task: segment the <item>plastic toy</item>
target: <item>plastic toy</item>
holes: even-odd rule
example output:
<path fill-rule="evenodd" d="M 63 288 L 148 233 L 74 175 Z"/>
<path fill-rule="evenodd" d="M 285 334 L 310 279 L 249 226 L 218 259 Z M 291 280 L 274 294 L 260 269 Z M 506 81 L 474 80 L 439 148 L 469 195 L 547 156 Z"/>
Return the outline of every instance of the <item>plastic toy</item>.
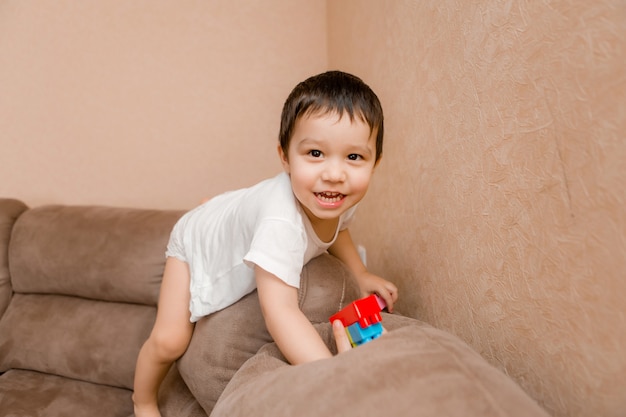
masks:
<path fill-rule="evenodd" d="M 361 345 L 379 337 L 382 333 L 383 329 L 381 324 L 382 318 L 380 313 L 386 306 L 384 300 L 375 294 L 369 296 L 353 302 L 337 313 L 330 317 L 331 324 L 336 320 L 340 320 L 345 328 L 351 344 L 354 347 Z"/>

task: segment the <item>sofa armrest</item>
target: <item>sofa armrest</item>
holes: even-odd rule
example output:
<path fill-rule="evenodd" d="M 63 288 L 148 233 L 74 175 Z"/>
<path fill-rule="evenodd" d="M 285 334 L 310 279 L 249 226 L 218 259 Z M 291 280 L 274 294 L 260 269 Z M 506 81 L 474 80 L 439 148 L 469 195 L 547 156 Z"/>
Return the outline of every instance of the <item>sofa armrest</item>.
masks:
<path fill-rule="evenodd" d="M 230 382 L 214 408 L 212 416 L 242 417 L 256 414 L 263 409 L 263 415 L 311 417 L 322 415 L 357 416 L 443 416 L 486 417 L 549 416 L 510 379 L 491 365 L 458 338 L 413 319 L 385 314 L 383 322 L 391 331 L 374 341 L 332 358 L 297 366 L 286 365 L 274 344 L 268 344 L 243 366 Z M 319 324 L 318 329 L 330 343 L 331 328 L 329 324 Z"/>
<path fill-rule="evenodd" d="M 202 406 L 206 413 L 210 413 L 222 392 L 231 379 L 245 362 L 256 354 L 260 348 L 272 341 L 264 322 L 256 290 L 229 307 L 197 321 L 189 347 L 178 363 L 179 370 L 186 384 Z M 329 255 L 322 255 L 312 260 L 303 269 L 299 292 L 299 304 L 301 309 L 312 323 L 326 322 L 328 318 L 344 305 L 356 298 L 357 292 L 352 276 L 339 260 Z"/>
<path fill-rule="evenodd" d="M 27 210 L 27 206 L 20 201 L 13 199 L 0 199 L 0 317 L 4 313 L 9 303 L 13 291 L 12 289 L 8 263 L 8 254 L 9 242 L 15 221 L 23 212 Z"/>

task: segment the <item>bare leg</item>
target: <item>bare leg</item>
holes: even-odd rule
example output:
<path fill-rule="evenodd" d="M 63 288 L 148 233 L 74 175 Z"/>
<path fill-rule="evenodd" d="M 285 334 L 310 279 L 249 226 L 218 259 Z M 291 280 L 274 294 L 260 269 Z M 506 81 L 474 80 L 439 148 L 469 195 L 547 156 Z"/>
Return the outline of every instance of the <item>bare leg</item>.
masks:
<path fill-rule="evenodd" d="M 188 264 L 172 257 L 167 259 L 160 291 L 156 321 L 152 331 L 148 339 L 144 344 L 139 354 L 135 373 L 133 398 L 136 417 L 153 416 L 160 416 L 157 402 L 158 390 L 172 363 L 184 353 L 190 341 L 194 326 L 190 321 L 189 303 L 190 297 L 189 289 L 190 279 Z"/>

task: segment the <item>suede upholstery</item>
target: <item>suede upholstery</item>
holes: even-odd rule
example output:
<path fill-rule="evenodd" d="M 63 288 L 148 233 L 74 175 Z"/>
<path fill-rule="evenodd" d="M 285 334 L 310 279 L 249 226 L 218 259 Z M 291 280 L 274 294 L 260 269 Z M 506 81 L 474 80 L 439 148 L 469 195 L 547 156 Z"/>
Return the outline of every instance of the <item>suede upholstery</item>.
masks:
<path fill-rule="evenodd" d="M 170 230 L 181 212 L 95 207 L 48 206 L 27 211 L 16 222 L 9 252 L 12 284 L 15 292 L 58 294 L 108 301 L 155 305 L 157 301 L 159 288 L 164 262 L 164 252 Z"/>
<path fill-rule="evenodd" d="M 256 354 L 261 347 L 272 342 L 271 338 L 265 327 L 256 291 L 232 306 L 200 320 L 197 324 L 188 350 L 178 363 L 179 369 L 188 386 L 205 410 L 211 410 L 228 383 L 242 365 Z M 312 260 L 303 271 L 299 296 L 299 306 L 313 323 L 323 323 L 349 300 L 357 299 L 357 292 L 349 274 L 343 265 L 337 260 L 329 255 L 323 255 Z M 197 372 L 198 363 L 202 363 L 204 372 Z"/>
<path fill-rule="evenodd" d="M 0 204 L 0 315 L 3 314 L 10 300 L 12 292 L 11 281 L 8 266 L 8 244 L 15 220 L 28 208 L 25 204 L 17 200 L 5 199 Z"/>
<path fill-rule="evenodd" d="M 131 399 L 135 359 L 154 322 L 166 242 L 173 224 L 183 212 L 102 207 L 49 206 L 30 209 L 16 200 L 0 199 L 0 301 L 0 409 L 3 416 L 131 416 Z M 266 331 L 255 291 L 237 303 L 198 322 L 188 350 L 168 374 L 158 395 L 163 416 L 189 417 L 271 415 L 385 415 L 541 416 L 546 415 L 519 387 L 454 336 L 431 327 L 415 319 L 385 314 L 384 323 L 390 333 L 378 340 L 331 359 L 295 367 L 288 365 Z M 300 306 L 332 349 L 329 316 L 358 296 L 352 277 L 341 263 L 329 255 L 321 255 L 304 267 L 299 295 Z"/>
<path fill-rule="evenodd" d="M 321 415 L 350 416 L 463 416 L 518 417 L 526 416 L 545 417 L 549 416 L 514 383 L 485 362 L 483 358 L 454 336 L 412 319 L 383 313 L 383 322 L 390 331 L 387 335 L 346 353 L 317 363 L 296 367 L 288 366 L 275 344 L 268 344 L 238 371 L 213 410 L 214 417 L 244 417 L 253 415 L 314 417 Z M 328 323 L 317 327 L 327 341 L 331 342 L 331 329 Z M 264 398 L 261 405 L 257 398 Z"/>

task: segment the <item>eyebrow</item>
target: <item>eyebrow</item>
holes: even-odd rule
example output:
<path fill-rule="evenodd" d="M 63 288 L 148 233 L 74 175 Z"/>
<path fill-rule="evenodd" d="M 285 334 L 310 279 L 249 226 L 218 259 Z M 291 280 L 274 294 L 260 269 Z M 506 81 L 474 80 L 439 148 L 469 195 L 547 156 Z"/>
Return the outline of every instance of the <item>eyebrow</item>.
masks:
<path fill-rule="evenodd" d="M 304 147 L 321 145 L 322 141 L 312 138 L 308 138 L 306 137 L 301 139 L 295 144 L 299 147 Z"/>

